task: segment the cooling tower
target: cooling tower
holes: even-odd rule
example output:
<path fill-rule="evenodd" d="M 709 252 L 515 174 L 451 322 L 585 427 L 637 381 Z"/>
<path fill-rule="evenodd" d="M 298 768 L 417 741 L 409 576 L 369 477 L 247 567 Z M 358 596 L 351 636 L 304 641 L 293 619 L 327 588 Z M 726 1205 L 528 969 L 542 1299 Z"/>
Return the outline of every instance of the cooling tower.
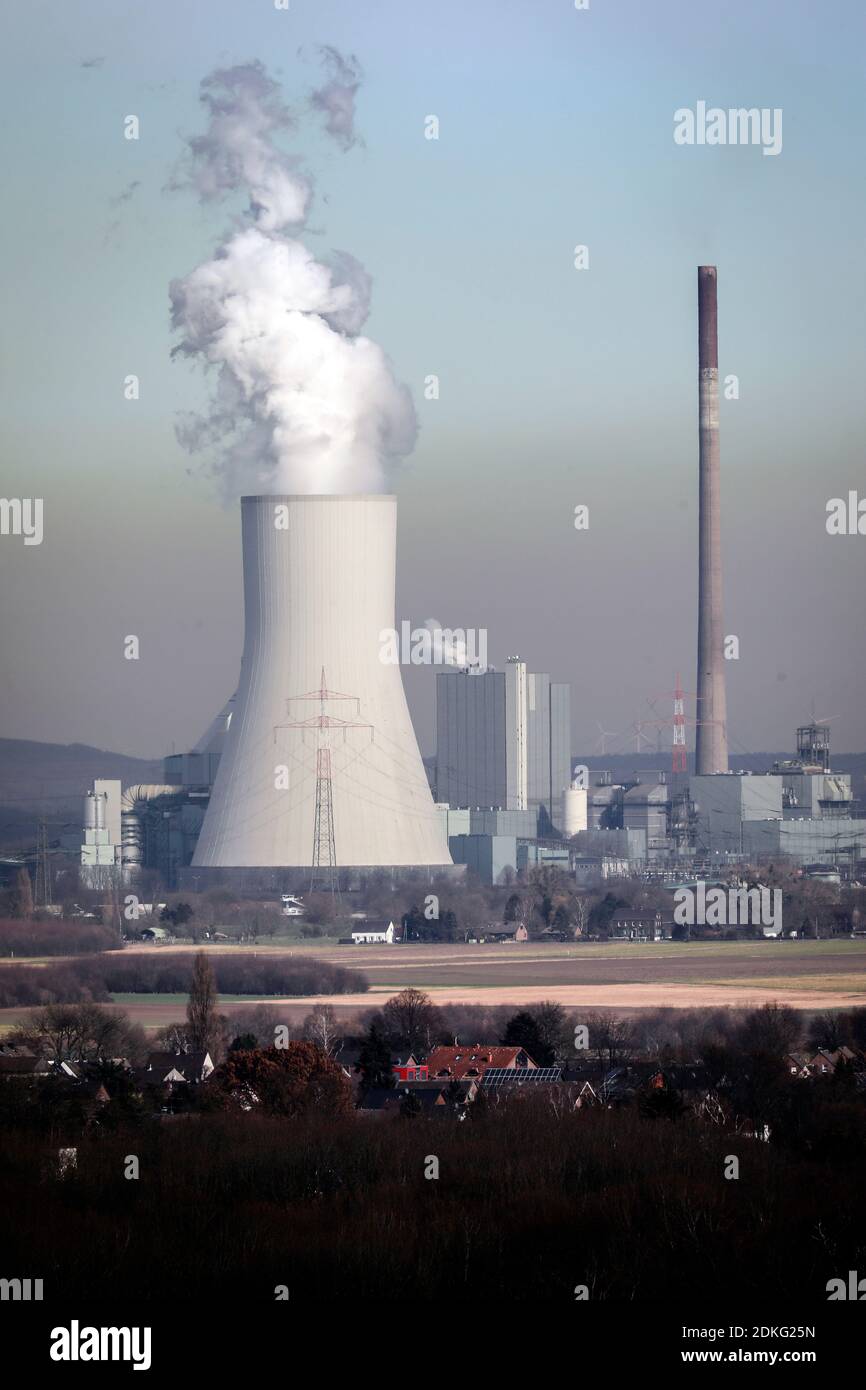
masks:
<path fill-rule="evenodd" d="M 318 788 L 322 807 L 333 806 L 334 862 L 338 868 L 451 865 L 441 818 L 435 808 L 407 707 L 399 666 L 382 660 L 384 632 L 395 627 L 396 497 L 384 495 L 262 496 L 242 498 L 245 634 L 239 690 L 193 864 L 194 868 L 305 867 L 312 865 Z"/>
<path fill-rule="evenodd" d="M 723 646 L 720 511 L 720 477 L 717 308 L 717 272 L 714 266 L 700 266 L 698 270 L 699 370 L 699 591 L 696 734 L 695 765 L 697 775 L 728 772 L 725 681 Z"/>

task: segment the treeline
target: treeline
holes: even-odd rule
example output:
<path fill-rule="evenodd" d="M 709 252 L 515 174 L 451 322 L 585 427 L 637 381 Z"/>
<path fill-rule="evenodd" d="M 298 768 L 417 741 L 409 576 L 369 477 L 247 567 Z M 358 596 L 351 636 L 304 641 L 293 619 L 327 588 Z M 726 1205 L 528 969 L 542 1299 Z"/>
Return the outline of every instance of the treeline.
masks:
<path fill-rule="evenodd" d="M 0 1164 L 7 1215 L 3 1257 L 9 1270 L 44 1270 L 46 1299 L 105 1299 L 122 1292 L 135 1302 L 246 1299 L 267 1304 L 283 1284 L 294 1302 L 340 1298 L 390 1302 L 394 1296 L 453 1301 L 455 1289 L 472 1288 L 474 1301 L 548 1302 L 568 1308 L 583 1284 L 592 1300 L 692 1300 L 695 1290 L 758 1305 L 770 1288 L 778 1302 L 824 1301 L 827 1282 L 862 1266 L 866 1202 L 861 1154 L 839 1151 L 830 1165 L 704 1126 L 645 1119 L 636 1111 L 595 1110 L 555 1114 L 548 1102 L 526 1099 L 469 1113 L 463 1125 L 421 1118 L 379 1123 L 348 1116 L 281 1118 L 237 1111 L 170 1125 L 149 1122 L 77 1138 L 77 1167 L 61 1180 L 57 1175 L 57 1148 L 71 1137 L 58 1131 L 49 1136 L 6 1126 L 0 1132 Z M 139 1159 L 139 1178 L 127 1181 L 129 1154 Z M 739 1158 L 739 1180 L 728 1181 L 732 1153 Z"/>
<path fill-rule="evenodd" d="M 195 955 L 191 953 L 128 953 L 66 962 L 61 966 L 0 966 L 0 1007 L 31 1006 L 53 1003 L 108 1002 L 114 993 L 187 993 Z M 369 986 L 364 974 L 318 959 L 255 955 L 245 953 L 210 957 L 220 994 L 246 994 L 275 997 L 364 992 Z"/>
<path fill-rule="evenodd" d="M 367 991 L 367 978 L 359 972 L 322 960 L 281 955 L 261 955 L 246 953 L 213 953 L 208 957 L 215 976 L 218 991 L 222 994 L 250 994 L 276 997 L 286 995 L 338 994 Z M 103 960 L 81 962 L 79 967 L 85 979 L 93 971 L 111 993 L 174 993 L 187 991 L 195 957 L 193 953 L 126 953 Z"/>
<path fill-rule="evenodd" d="M 59 1003 L 111 1003 L 110 994 L 98 979 L 83 980 L 76 968 L 79 962 L 66 962 L 61 965 L 39 966 L 0 966 L 0 1008 L 31 1007 Z"/>
<path fill-rule="evenodd" d="M 602 1070 L 634 1057 L 663 1064 L 694 1062 L 721 1048 L 748 1054 L 765 1051 L 781 1059 L 791 1051 L 825 1049 L 832 1052 L 844 1046 L 866 1054 L 866 1008 L 812 1014 L 773 1004 L 757 1009 L 641 1009 L 630 1015 L 584 1008 L 570 1008 L 542 999 L 516 1010 L 514 1005 L 454 1004 L 436 1007 L 424 991 L 408 988 L 395 995 L 382 1008 L 366 1009 L 351 1017 L 340 1019 L 328 1004 L 316 1004 L 301 1025 L 290 1025 L 291 1036 L 315 1041 L 337 1055 L 355 1052 L 375 1026 L 384 1043 L 396 1054 L 413 1051 L 420 1059 L 437 1045 L 487 1046 L 508 1042 L 524 1046 L 538 1064 L 579 1064 L 593 1058 Z M 228 1023 L 233 1036 L 249 1035 L 259 1046 L 269 1046 L 276 1026 L 287 1022 L 274 1005 L 252 1004 L 233 1010 Z M 576 1047 L 576 1030 L 587 1028 L 587 1046 Z M 520 1020 L 521 1035 L 515 1037 L 516 1019 Z"/>
<path fill-rule="evenodd" d="M 0 957 L 60 956 L 90 954 L 119 949 L 122 945 L 117 932 L 96 923 L 14 918 L 0 919 Z"/>

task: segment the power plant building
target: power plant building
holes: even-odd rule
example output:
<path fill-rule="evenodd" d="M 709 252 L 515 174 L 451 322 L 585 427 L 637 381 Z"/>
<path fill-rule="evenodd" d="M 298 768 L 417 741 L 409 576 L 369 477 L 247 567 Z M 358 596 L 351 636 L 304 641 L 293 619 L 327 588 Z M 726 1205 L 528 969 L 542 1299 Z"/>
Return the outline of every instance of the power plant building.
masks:
<path fill-rule="evenodd" d="M 667 848 L 669 801 L 669 789 L 665 782 L 650 783 L 639 783 L 626 789 L 622 797 L 623 828 L 627 830 L 640 830 L 646 835 L 647 850 Z"/>
<path fill-rule="evenodd" d="M 532 812 L 539 835 L 545 835 L 561 824 L 563 794 L 571 782 L 570 728 L 570 686 L 550 681 L 549 675 L 530 673 L 518 658 L 510 658 L 504 671 L 444 671 L 437 674 L 437 731 L 436 784 L 438 801 L 453 807 L 488 808 Z"/>
<path fill-rule="evenodd" d="M 835 865 L 848 859 L 852 865 L 866 854 L 866 820 L 855 818 L 850 775 L 831 771 L 829 759 L 829 736 L 815 724 L 798 729 L 798 758 L 776 763 L 770 773 L 741 772 L 690 778 L 689 793 L 694 809 L 697 848 L 716 854 L 732 854 L 747 858 L 785 855 L 802 864 L 830 862 Z"/>
<path fill-rule="evenodd" d="M 850 865 L 852 870 L 857 861 L 866 858 L 866 820 L 829 817 L 824 819 L 776 819 L 761 821 L 745 821 L 742 828 L 743 844 L 746 854 L 753 858 L 785 855 L 802 864 L 831 864 L 836 867 Z"/>
<path fill-rule="evenodd" d="M 79 856 L 79 876 L 83 885 L 95 889 L 103 889 L 120 885 L 122 858 L 121 820 L 121 782 L 113 779 L 96 779 L 92 790 L 84 796 L 82 837 Z"/>
<path fill-rule="evenodd" d="M 550 772 L 549 795 L 550 817 L 557 828 L 563 829 L 565 793 L 571 788 L 572 774 L 571 739 L 571 687 L 568 683 L 550 682 Z"/>
<path fill-rule="evenodd" d="M 437 734 L 436 780 L 437 799 L 453 807 L 503 807 L 508 805 L 506 751 L 506 676 L 504 672 L 489 670 L 476 673 L 471 669 L 436 673 L 436 710 Z"/>
<path fill-rule="evenodd" d="M 510 881 L 522 871 L 534 866 L 553 866 L 567 871 L 571 865 L 568 847 L 544 844 L 537 841 L 505 835 L 474 834 L 452 837 L 448 844 L 455 863 L 466 865 L 467 869 L 487 884 L 500 886 Z"/>
<path fill-rule="evenodd" d="M 689 783 L 690 796 L 695 808 L 696 845 L 700 849 L 738 854 L 743 850 L 742 824 L 746 821 L 782 820 L 782 778 L 776 775 L 727 773 L 719 775 L 691 776 Z"/>
<path fill-rule="evenodd" d="M 506 797 L 504 804 L 505 808 L 522 809 L 528 808 L 528 704 L 527 671 L 525 664 L 516 657 L 508 659 L 506 670 L 506 716 L 505 733 Z"/>

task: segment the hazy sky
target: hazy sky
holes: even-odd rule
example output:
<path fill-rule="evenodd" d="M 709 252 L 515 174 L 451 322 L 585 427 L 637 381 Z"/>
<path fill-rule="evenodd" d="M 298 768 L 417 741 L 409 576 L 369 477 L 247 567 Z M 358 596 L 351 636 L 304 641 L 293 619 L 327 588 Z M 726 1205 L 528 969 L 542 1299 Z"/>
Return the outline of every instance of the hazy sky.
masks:
<path fill-rule="evenodd" d="M 198 84 L 212 68 L 260 57 L 295 104 L 318 83 L 317 44 L 356 53 L 365 73 L 356 116 L 364 144 L 343 154 L 321 135 L 301 147 L 317 185 L 308 244 L 350 250 L 374 276 L 370 332 L 413 392 L 422 432 L 400 478 L 398 617 L 487 628 L 493 664 L 514 653 L 573 686 L 574 752 L 592 752 L 600 723 L 633 747 L 632 724 L 681 669 L 686 690 L 694 689 L 697 468 L 696 265 L 719 265 L 720 373 L 739 376 L 740 400 L 721 402 L 725 631 L 740 637 L 740 661 L 727 663 L 731 751 L 792 747 L 794 727 L 814 712 L 829 718 L 837 751 L 866 748 L 860 603 L 866 576 L 866 536 L 829 537 L 824 526 L 827 499 L 866 489 L 862 451 L 864 382 L 864 8 L 859 1 L 741 0 L 726 4 L 593 0 L 587 13 L 562 0 L 293 0 L 287 13 L 266 0 L 151 0 L 146 6 L 83 0 L 64 6 L 34 0 L 4 13 L 2 54 L 4 216 L 0 222 L 3 496 L 44 498 L 44 543 L 0 536 L 1 736 L 79 742 L 152 757 L 191 745 L 235 686 L 242 640 L 239 519 L 175 441 L 177 412 L 203 404 L 205 384 L 189 363 L 169 360 L 168 284 L 209 256 L 242 202 L 203 211 L 190 195 L 165 191 L 185 136 L 202 129 Z M 672 113 L 698 103 L 783 109 L 783 149 L 773 158 L 754 147 L 677 147 Z M 432 752 L 434 672 L 426 668 L 405 678 L 420 744 Z M 124 660 L 124 635 L 140 636 L 141 660 Z M 574 507 L 590 506 L 590 530 L 574 531 Z M 140 376 L 140 400 L 123 399 L 126 374 Z M 440 400 L 424 400 L 424 377 L 439 374 Z M 126 115 L 140 117 L 140 140 L 122 138 Z M 574 270 L 575 244 L 589 246 L 589 269 Z M 439 141 L 423 138 L 428 115 L 440 119 Z"/>

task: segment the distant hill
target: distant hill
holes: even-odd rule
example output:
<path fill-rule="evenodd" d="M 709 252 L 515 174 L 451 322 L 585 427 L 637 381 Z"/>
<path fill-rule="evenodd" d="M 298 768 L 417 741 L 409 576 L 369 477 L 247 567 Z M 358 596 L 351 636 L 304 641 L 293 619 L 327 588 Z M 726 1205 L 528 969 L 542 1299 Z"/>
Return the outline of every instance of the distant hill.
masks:
<path fill-rule="evenodd" d="M 35 821 L 44 816 L 51 831 L 67 823 L 80 824 L 82 813 L 81 798 L 96 777 L 119 779 L 125 786 L 140 782 L 163 782 L 162 761 L 141 759 L 80 744 L 64 745 L 0 738 L 0 840 L 6 847 L 33 839 Z"/>

